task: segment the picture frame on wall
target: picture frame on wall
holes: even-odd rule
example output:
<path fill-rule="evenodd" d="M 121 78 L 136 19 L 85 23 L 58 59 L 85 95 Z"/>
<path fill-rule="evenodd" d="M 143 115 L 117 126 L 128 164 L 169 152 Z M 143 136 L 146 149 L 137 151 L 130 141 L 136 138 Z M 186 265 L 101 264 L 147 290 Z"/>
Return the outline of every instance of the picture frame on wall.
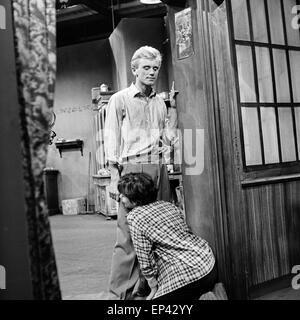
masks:
<path fill-rule="evenodd" d="M 191 18 L 191 8 L 187 8 L 185 9 L 180 11 L 176 13 L 175 14 L 175 30 L 176 42 L 177 58 L 180 59 L 184 59 L 189 57 L 194 54 L 193 41 L 192 19 Z"/>

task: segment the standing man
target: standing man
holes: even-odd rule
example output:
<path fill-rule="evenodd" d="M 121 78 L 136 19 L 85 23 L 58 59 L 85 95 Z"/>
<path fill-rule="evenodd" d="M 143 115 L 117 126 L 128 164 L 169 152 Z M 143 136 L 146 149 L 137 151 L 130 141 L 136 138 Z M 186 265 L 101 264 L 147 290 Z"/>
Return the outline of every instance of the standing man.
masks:
<path fill-rule="evenodd" d="M 105 154 L 111 174 L 111 186 L 114 195 L 118 196 L 117 185 L 120 176 L 132 172 L 144 172 L 149 174 L 155 182 L 158 189 L 158 200 L 170 201 L 170 191 L 168 174 L 164 158 L 169 146 L 176 140 L 177 114 L 175 109 L 174 88 L 170 92 L 171 107 L 168 113 L 164 100 L 154 91 L 153 86 L 157 79 L 163 58 L 157 49 L 147 46 L 143 46 L 134 53 L 131 62 L 131 66 L 135 81 L 131 86 L 116 93 L 111 97 L 107 109 L 105 128 Z M 117 221 L 117 238 L 113 253 L 109 286 L 110 299 L 133 299 L 137 296 L 144 296 L 148 293 L 143 291 L 143 278 L 140 272 L 136 254 L 134 250 L 126 217 L 127 209 L 120 202 Z"/>

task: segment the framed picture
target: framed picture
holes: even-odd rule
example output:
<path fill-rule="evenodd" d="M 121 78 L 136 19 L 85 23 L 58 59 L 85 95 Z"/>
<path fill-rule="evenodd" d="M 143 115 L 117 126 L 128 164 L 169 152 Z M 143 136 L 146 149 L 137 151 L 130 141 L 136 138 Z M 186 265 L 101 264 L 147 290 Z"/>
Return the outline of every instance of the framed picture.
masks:
<path fill-rule="evenodd" d="M 191 8 L 188 8 L 183 10 L 176 13 L 175 14 L 175 28 L 176 38 L 177 58 L 179 59 L 183 59 L 193 55 L 194 51 L 193 46 L 193 34 L 192 25 L 191 12 Z"/>

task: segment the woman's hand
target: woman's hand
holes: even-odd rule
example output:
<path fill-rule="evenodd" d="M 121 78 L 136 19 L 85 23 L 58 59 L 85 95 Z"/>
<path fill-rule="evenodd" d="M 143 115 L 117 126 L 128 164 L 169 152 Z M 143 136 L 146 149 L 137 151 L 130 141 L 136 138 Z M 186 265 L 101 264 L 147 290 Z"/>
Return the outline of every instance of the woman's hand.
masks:
<path fill-rule="evenodd" d="M 152 287 L 151 290 L 150 294 L 147 296 L 146 300 L 152 300 L 152 299 L 157 291 L 158 289 L 158 287 L 156 286 L 154 287 Z"/>

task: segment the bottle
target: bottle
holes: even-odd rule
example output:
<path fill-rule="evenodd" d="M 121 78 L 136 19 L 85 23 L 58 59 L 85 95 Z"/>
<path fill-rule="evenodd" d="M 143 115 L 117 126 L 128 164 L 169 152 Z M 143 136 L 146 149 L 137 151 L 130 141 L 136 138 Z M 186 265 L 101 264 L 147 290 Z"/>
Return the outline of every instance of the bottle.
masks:
<path fill-rule="evenodd" d="M 105 84 L 101 84 L 100 87 L 100 92 L 108 92 L 108 85 Z"/>

